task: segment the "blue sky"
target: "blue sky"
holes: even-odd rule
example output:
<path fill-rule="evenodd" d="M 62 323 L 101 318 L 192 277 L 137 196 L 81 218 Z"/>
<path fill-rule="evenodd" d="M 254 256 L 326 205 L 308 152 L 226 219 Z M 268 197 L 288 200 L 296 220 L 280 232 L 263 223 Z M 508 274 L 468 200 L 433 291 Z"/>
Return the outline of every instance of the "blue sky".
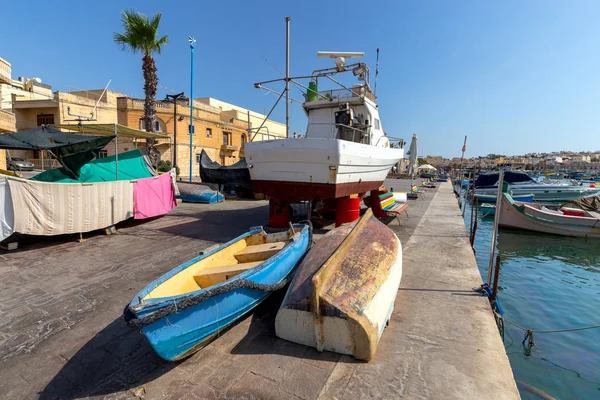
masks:
<path fill-rule="evenodd" d="M 459 156 L 464 135 L 468 135 L 467 156 L 569 150 L 600 150 L 600 2 L 579 0 L 573 2 L 544 0 L 512 1 L 402 1 L 286 2 L 282 1 L 194 2 L 162 1 L 45 2 L 23 3 L 13 1 L 3 5 L 0 56 L 12 63 L 13 76 L 40 77 L 56 90 L 68 90 L 70 85 L 86 89 L 103 88 L 112 77 L 111 89 L 142 98 L 141 56 L 121 51 L 112 41 L 112 32 L 121 31 L 119 10 L 133 7 L 147 14 L 163 12 L 161 32 L 170 36 L 170 44 L 156 58 L 161 86 L 189 94 L 190 76 L 188 35 L 195 35 L 197 42 L 194 96 L 219 98 L 261 112 L 268 111 L 277 97 L 254 88 L 253 82 L 280 77 L 279 73 L 265 61 L 266 57 L 283 71 L 285 64 L 285 15 L 291 16 L 291 74 L 299 75 L 330 66 L 331 61 L 316 58 L 316 50 L 365 51 L 365 59 L 374 71 L 376 47 L 381 48 L 378 97 L 383 126 L 390 136 L 409 138 L 417 132 L 421 155 Z M 303 133 L 306 121 L 299 105 L 292 105 L 291 130 Z M 284 121 L 283 102 L 274 115 L 277 120 Z M 158 99 L 170 92 L 160 87 Z"/>

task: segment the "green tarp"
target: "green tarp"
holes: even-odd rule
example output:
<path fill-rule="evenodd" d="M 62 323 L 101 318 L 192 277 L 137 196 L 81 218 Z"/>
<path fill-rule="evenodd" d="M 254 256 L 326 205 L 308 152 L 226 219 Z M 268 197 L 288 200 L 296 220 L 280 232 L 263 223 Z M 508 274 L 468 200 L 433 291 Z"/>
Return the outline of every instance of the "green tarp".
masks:
<path fill-rule="evenodd" d="M 75 180 L 68 176 L 62 168 L 54 169 L 43 172 L 31 178 L 33 180 L 47 182 L 70 183 L 116 181 L 116 156 L 111 156 L 94 160 L 82 166 L 80 170 L 79 179 Z M 147 161 L 145 156 L 138 150 L 135 150 L 118 154 L 118 180 L 132 180 L 151 177 L 155 175 L 154 171 Z"/>

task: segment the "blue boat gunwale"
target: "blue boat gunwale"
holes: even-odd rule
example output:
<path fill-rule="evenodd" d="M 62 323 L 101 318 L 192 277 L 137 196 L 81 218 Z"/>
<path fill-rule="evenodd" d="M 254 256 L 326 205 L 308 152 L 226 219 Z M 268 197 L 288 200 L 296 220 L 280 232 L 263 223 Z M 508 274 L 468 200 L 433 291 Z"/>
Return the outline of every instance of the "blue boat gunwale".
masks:
<path fill-rule="evenodd" d="M 268 235 L 261 226 L 257 227 L 253 227 L 247 232 L 229 241 L 214 248 L 206 253 L 189 260 L 167 272 L 149 284 L 137 294 L 134 297 L 127 307 L 136 315 L 145 309 L 150 308 L 155 308 L 165 303 L 165 305 L 171 304 L 175 300 L 180 300 L 189 297 L 196 296 L 209 289 L 219 288 L 232 280 L 224 281 L 214 285 L 174 296 L 149 299 L 143 300 L 143 304 L 140 304 L 140 299 L 142 299 L 157 287 L 172 277 L 188 268 L 199 261 L 227 248 L 237 242 L 250 236 L 264 232 Z M 287 245 L 275 255 L 254 267 L 239 274 L 231 279 L 244 279 L 262 270 L 281 258 L 292 249 L 294 241 L 292 236 L 289 246 Z M 301 236 L 308 235 L 309 225 L 301 224 L 293 224 L 294 228 L 303 228 L 300 232 L 297 231 Z"/>

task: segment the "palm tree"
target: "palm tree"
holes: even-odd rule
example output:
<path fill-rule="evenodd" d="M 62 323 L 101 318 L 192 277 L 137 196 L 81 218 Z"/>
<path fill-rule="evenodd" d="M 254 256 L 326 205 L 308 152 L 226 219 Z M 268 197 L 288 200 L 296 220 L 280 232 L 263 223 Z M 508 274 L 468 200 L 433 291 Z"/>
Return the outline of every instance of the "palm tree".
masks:
<path fill-rule="evenodd" d="M 128 50 L 135 54 L 139 52 L 143 53 L 143 63 L 142 67 L 144 78 L 144 91 L 145 95 L 144 112 L 144 124 L 147 132 L 155 132 L 156 110 L 156 95 L 158 82 L 157 69 L 152 54 L 156 52 L 160 54 L 162 47 L 168 43 L 168 36 L 159 37 L 157 33 L 161 18 L 162 13 L 157 13 L 150 19 L 145 15 L 135 10 L 122 10 L 121 17 L 124 33 L 114 33 L 114 42 L 121 46 L 122 50 Z M 147 144 L 153 147 L 154 141 L 150 139 Z"/>

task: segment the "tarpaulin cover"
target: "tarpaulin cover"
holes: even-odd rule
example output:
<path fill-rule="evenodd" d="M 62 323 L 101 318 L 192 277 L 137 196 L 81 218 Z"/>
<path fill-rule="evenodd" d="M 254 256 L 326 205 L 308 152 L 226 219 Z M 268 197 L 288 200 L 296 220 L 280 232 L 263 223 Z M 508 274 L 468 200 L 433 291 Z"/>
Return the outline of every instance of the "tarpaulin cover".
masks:
<path fill-rule="evenodd" d="M 236 187 L 247 189 L 251 189 L 251 179 L 246 159 L 242 157 L 237 163 L 229 166 L 223 166 L 216 162 L 212 161 L 206 152 L 202 150 L 200 161 L 200 173 L 202 182 L 209 183 L 213 183 L 221 185 L 230 185 Z"/>
<path fill-rule="evenodd" d="M 87 232 L 108 227 L 127 219 L 133 216 L 133 184 L 129 181 L 64 184 L 47 183 L 8 177 L 14 212 L 14 231 L 22 234 L 41 235 L 54 235 Z"/>
<path fill-rule="evenodd" d="M 600 211 L 600 196 L 593 196 L 591 197 L 587 197 L 576 200 L 571 201 L 567 203 L 563 204 L 563 206 L 570 206 L 574 205 L 584 210 L 591 211 Z"/>
<path fill-rule="evenodd" d="M 99 151 L 107 145 L 115 136 L 95 136 L 65 133 L 53 128 L 43 126 L 31 130 L 0 135 L 0 149 L 43 150 L 50 150 L 56 157 L 59 162 L 63 167 L 64 173 L 76 179 L 80 168 L 98 155 Z"/>
<path fill-rule="evenodd" d="M 10 236 L 13 232 L 14 223 L 13 206 L 11 198 L 10 191 L 7 181 L 3 178 L 0 178 L 0 242 Z"/>
<path fill-rule="evenodd" d="M 177 206 L 171 175 L 167 173 L 155 177 L 137 180 L 134 184 L 134 219 L 140 219 L 149 218 L 166 214 L 173 208 Z"/>
<path fill-rule="evenodd" d="M 474 184 L 475 188 L 484 187 L 490 187 L 497 186 L 499 178 L 499 172 L 491 173 L 483 174 L 479 175 Z M 534 182 L 532 178 L 527 175 L 526 173 L 510 171 L 506 171 L 504 174 L 504 182 L 513 184 L 516 183 Z"/>
<path fill-rule="evenodd" d="M 81 167 L 78 179 L 73 179 L 66 174 L 62 168 L 54 169 L 43 172 L 31 178 L 31 180 L 47 182 L 66 183 L 89 182 L 101 182 L 114 181 L 116 176 L 116 168 L 117 164 L 115 156 L 110 156 L 92 161 Z M 131 180 L 147 178 L 157 174 L 151 166 L 147 157 L 141 150 L 135 150 L 118 154 L 118 180 Z"/>

